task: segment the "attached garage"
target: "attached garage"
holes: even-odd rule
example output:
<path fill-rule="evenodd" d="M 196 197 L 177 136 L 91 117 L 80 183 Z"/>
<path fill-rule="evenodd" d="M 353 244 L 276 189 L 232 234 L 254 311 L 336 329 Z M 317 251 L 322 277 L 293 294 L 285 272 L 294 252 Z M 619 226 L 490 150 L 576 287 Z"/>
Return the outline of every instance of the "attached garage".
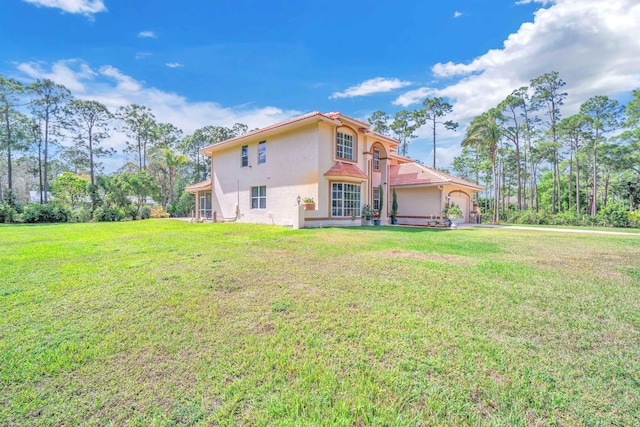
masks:
<path fill-rule="evenodd" d="M 460 207 L 463 213 L 463 218 L 460 222 L 469 222 L 469 215 L 472 210 L 472 201 L 474 192 L 484 190 L 481 186 L 417 163 L 413 162 L 393 165 L 390 168 L 391 188 L 396 190 L 398 202 L 398 224 L 409 225 L 427 225 L 444 220 L 442 213 L 448 203 L 454 203 Z"/>

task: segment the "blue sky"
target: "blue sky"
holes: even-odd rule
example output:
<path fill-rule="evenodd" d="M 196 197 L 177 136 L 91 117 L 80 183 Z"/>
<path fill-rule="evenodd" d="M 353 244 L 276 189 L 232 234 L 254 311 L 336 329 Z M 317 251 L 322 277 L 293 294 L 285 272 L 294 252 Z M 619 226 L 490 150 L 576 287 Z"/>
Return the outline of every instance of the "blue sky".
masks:
<path fill-rule="evenodd" d="M 542 73 L 556 69 L 566 82 L 570 98 L 566 108 L 568 114 L 591 95 L 602 94 L 622 99 L 640 84 L 640 38 L 630 35 L 640 33 L 640 6 L 636 0 L 566 0 L 482 1 L 478 0 L 432 1 L 368 1 L 314 2 L 223 0 L 216 1 L 4 0 L 0 23 L 0 73 L 26 82 L 47 76 L 69 87 L 76 97 L 98 99 L 113 109 L 132 102 L 148 104 L 160 120 L 172 122 L 188 133 L 204 125 L 231 125 L 238 120 L 256 128 L 312 110 L 337 111 L 362 119 L 378 108 L 392 114 L 402 108 L 416 109 L 424 96 L 446 96 L 454 105 L 453 117 L 463 125 L 459 132 L 443 132 L 437 163 L 445 167 L 458 152 L 465 125 L 475 115 L 493 106 L 512 91 Z M 431 154 L 426 126 L 410 148 L 410 156 L 428 162 Z M 122 147 L 124 136 L 114 135 L 112 146 Z"/>

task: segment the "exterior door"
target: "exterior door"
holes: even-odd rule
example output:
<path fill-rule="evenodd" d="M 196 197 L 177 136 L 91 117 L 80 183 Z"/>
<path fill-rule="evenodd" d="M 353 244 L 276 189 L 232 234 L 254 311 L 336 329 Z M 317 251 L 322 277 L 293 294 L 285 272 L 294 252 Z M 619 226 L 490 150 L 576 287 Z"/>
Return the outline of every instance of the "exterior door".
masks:
<path fill-rule="evenodd" d="M 205 219 L 212 219 L 212 195 L 211 191 L 200 192 L 199 208 L 200 210 L 199 217 Z"/>

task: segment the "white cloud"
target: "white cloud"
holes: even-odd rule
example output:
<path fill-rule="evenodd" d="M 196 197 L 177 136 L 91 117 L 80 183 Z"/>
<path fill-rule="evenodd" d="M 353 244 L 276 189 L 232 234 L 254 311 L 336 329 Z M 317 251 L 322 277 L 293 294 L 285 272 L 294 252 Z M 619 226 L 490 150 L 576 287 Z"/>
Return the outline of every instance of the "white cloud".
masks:
<path fill-rule="evenodd" d="M 154 31 L 142 31 L 138 33 L 138 37 L 145 38 L 157 38 L 157 36 Z"/>
<path fill-rule="evenodd" d="M 412 83 L 408 81 L 402 81 L 396 78 L 390 79 L 381 77 L 377 77 L 365 81 L 357 85 L 348 88 L 342 92 L 335 92 L 329 97 L 330 99 L 345 98 L 370 95 L 370 94 L 387 92 L 411 85 Z"/>
<path fill-rule="evenodd" d="M 457 11 L 455 11 L 454 14 L 454 18 L 457 18 L 463 15 L 463 12 Z"/>
<path fill-rule="evenodd" d="M 135 54 L 135 59 L 138 60 L 146 58 L 152 55 L 151 53 L 147 52 L 139 52 Z"/>
<path fill-rule="evenodd" d="M 110 65 L 100 67 L 99 72 L 102 76 L 111 77 L 117 84 L 116 88 L 120 91 L 131 93 L 139 92 L 142 87 L 142 85 L 138 82 L 132 78 L 122 73 L 116 68 Z"/>
<path fill-rule="evenodd" d="M 55 82 L 63 85 L 73 92 L 82 93 L 86 91 L 85 82 L 91 81 L 97 74 L 85 63 L 77 59 L 68 59 L 59 61 L 51 65 L 50 70 L 44 69 L 48 64 L 40 62 L 21 63 L 17 65 L 18 69 L 27 76 L 33 79 L 49 79 Z"/>
<path fill-rule="evenodd" d="M 453 113 L 446 118 L 459 122 L 461 126 L 456 133 L 441 129 L 438 138 L 438 164 L 450 156 L 441 156 L 441 151 L 453 145 L 458 146 L 468 123 L 473 117 L 495 106 L 514 90 L 528 85 L 531 79 L 547 72 L 556 71 L 567 84 L 565 89 L 569 96 L 561 110 L 564 116 L 576 113 L 580 104 L 594 95 L 621 96 L 640 86 L 640 37 L 632 37 L 640 28 L 640 3 L 636 0 L 613 0 L 606 2 L 598 0 L 534 0 L 526 2 L 540 4 L 532 22 L 523 23 L 515 33 L 509 35 L 501 48 L 491 50 L 467 63 L 437 63 L 432 68 L 432 72 L 441 82 L 414 89 L 397 97 L 393 104 L 404 106 L 419 104 L 425 96 L 443 96 L 453 104 Z M 412 144 L 411 152 L 424 160 L 431 159 L 425 148 L 429 145 L 429 129 L 425 126 L 418 131 L 419 139 Z"/>
<path fill-rule="evenodd" d="M 543 5 L 547 5 L 550 4 L 555 3 L 556 0 L 520 0 L 515 2 L 516 5 L 521 5 L 533 3 L 539 3 Z"/>
<path fill-rule="evenodd" d="M 184 67 L 184 64 L 182 64 L 177 62 L 173 62 L 171 63 L 166 63 L 165 65 L 170 68 L 177 68 Z"/>
<path fill-rule="evenodd" d="M 87 63 L 77 59 L 61 60 L 51 64 L 41 62 L 17 64 L 17 69 L 21 72 L 13 77 L 23 80 L 47 78 L 67 86 L 76 98 L 96 100 L 106 105 L 112 112 L 123 106 L 135 103 L 149 107 L 159 122 L 170 122 L 183 130 L 188 135 L 196 129 L 208 125 L 218 125 L 231 127 L 235 123 L 246 123 L 250 129 L 266 126 L 299 115 L 299 111 L 282 109 L 274 106 L 264 106 L 246 105 L 226 107 L 211 101 L 192 101 L 181 95 L 148 86 L 143 81 L 139 81 L 110 65 L 105 65 L 93 70 Z M 117 132 L 113 132 L 108 145 L 120 151 L 125 147 L 125 136 Z M 111 171 L 123 163 L 119 160 L 106 166 Z"/>
<path fill-rule="evenodd" d="M 424 98 L 429 96 L 433 96 L 438 91 L 432 88 L 426 87 L 422 87 L 417 89 L 409 91 L 401 95 L 395 100 L 393 102 L 394 105 L 399 105 L 405 107 L 414 104 L 421 103 Z"/>
<path fill-rule="evenodd" d="M 91 17 L 96 13 L 103 12 L 107 10 L 102 0 L 22 0 L 40 7 L 58 8 L 65 12 L 76 14 L 80 14 Z"/>
<path fill-rule="evenodd" d="M 438 63 L 433 66 L 432 71 L 438 77 L 455 78 L 455 82 L 436 89 L 422 87 L 398 96 L 394 103 L 405 106 L 417 103 L 423 95 L 448 97 L 454 103 L 454 114 L 459 121 L 464 122 L 496 105 L 512 91 L 528 84 L 532 78 L 551 71 L 558 71 L 562 79 L 567 82 L 566 90 L 569 95 L 564 110 L 565 115 L 574 113 L 582 102 L 594 95 L 616 96 L 640 86 L 640 71 L 638 59 L 640 55 L 640 37 L 629 37 L 638 32 L 640 19 L 640 4 L 635 0 L 612 0 L 608 2 L 597 0 L 556 0 L 552 3 L 544 0 L 535 0 L 535 3 L 552 5 L 536 11 L 533 22 L 523 23 L 517 32 L 509 35 L 500 49 L 493 49 L 467 63 Z"/>

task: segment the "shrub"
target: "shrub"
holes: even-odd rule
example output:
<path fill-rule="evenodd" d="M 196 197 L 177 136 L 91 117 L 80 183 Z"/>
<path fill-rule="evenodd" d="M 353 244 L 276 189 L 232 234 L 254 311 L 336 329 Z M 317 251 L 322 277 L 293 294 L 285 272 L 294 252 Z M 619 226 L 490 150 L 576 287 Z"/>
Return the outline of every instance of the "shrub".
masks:
<path fill-rule="evenodd" d="M 141 207 L 139 217 L 141 219 L 146 219 L 150 218 L 152 208 L 147 205 Z"/>
<path fill-rule="evenodd" d="M 540 224 L 544 219 L 545 214 L 534 210 L 523 210 L 521 211 L 510 212 L 508 220 L 509 223 L 520 224 Z"/>
<path fill-rule="evenodd" d="M 195 207 L 195 197 L 192 193 L 184 192 L 180 197 L 178 201 L 174 201 L 167 209 L 171 216 L 176 217 L 187 216 L 187 217 L 191 215 L 192 211 Z"/>
<path fill-rule="evenodd" d="M 608 204 L 599 211 L 597 216 L 599 225 L 611 227 L 626 227 L 627 225 L 628 208 L 622 201 L 616 201 Z"/>
<path fill-rule="evenodd" d="M 11 223 L 15 221 L 17 214 L 16 209 L 8 203 L 0 202 L 0 223 Z"/>
<path fill-rule="evenodd" d="M 150 214 L 151 218 L 167 218 L 171 215 L 170 214 L 164 211 L 164 209 L 159 205 L 155 205 L 157 206 L 153 206 L 150 210 Z"/>
<path fill-rule="evenodd" d="M 93 219 L 96 221 L 102 222 L 121 221 L 126 215 L 120 210 L 116 208 L 97 207 L 93 214 Z"/>
<path fill-rule="evenodd" d="M 632 211 L 634 212 L 629 212 L 627 215 L 627 219 L 630 227 L 640 228 L 640 211 Z"/>
<path fill-rule="evenodd" d="M 75 209 L 72 212 L 71 220 L 74 222 L 87 222 L 89 221 L 93 218 L 89 209 L 82 207 L 80 207 Z"/>
<path fill-rule="evenodd" d="M 23 222 L 28 223 L 44 223 L 67 222 L 71 219 L 71 211 L 66 207 L 56 204 L 50 204 L 42 205 L 38 203 L 29 203 L 24 206 L 22 215 L 21 216 Z"/>
<path fill-rule="evenodd" d="M 582 219 L 578 216 L 576 212 L 572 211 L 566 211 L 557 214 L 551 218 L 554 225 L 574 225 L 572 226 L 582 225 Z"/>
<path fill-rule="evenodd" d="M 49 204 L 47 206 L 50 213 L 49 222 L 66 222 L 70 221 L 72 215 L 71 210 L 64 206 L 55 204 Z"/>

